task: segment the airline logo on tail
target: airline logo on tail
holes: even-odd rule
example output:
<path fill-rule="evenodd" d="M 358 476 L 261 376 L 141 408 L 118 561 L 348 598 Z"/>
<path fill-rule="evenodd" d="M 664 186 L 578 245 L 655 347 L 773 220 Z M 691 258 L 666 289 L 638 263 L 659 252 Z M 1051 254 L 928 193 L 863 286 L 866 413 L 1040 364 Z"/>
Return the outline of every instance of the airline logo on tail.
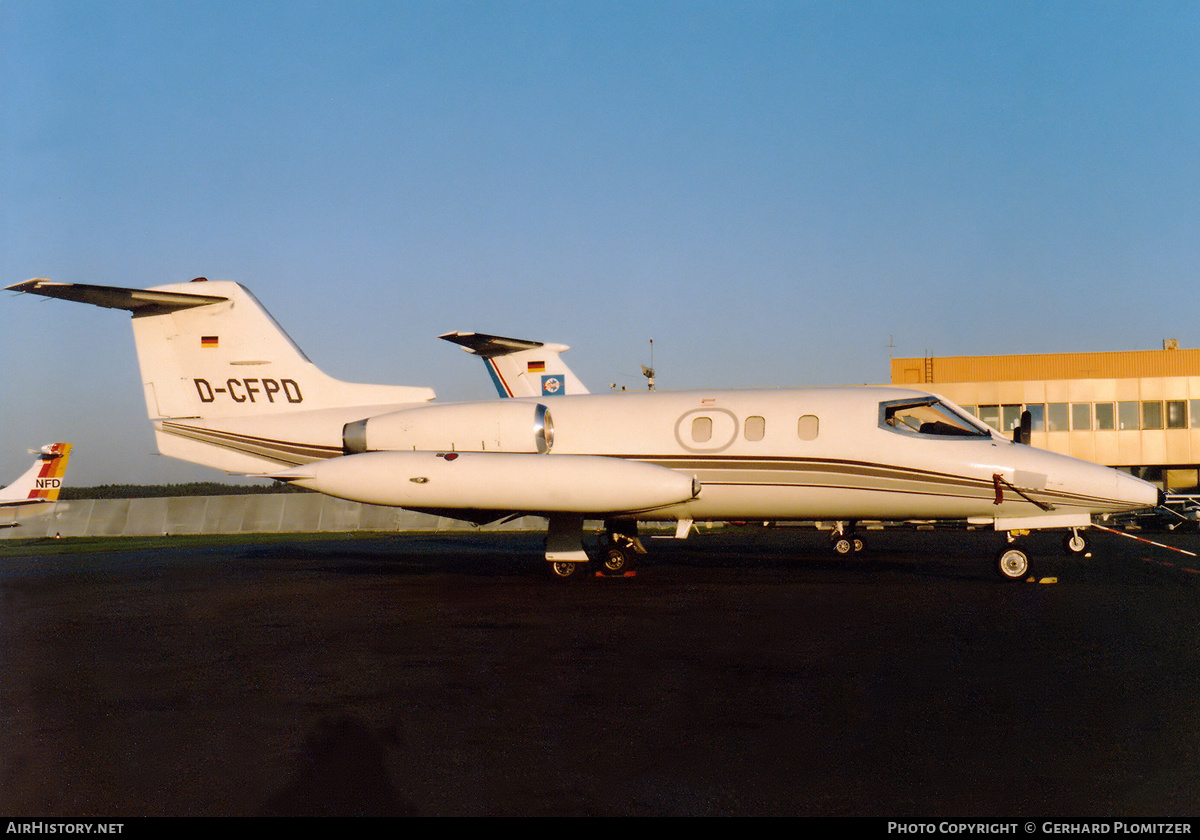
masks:
<path fill-rule="evenodd" d="M 72 446 L 70 443 L 54 443 L 43 447 L 37 454 L 39 456 L 30 469 L 11 484 L 0 491 L 0 506 L 22 505 L 54 502 L 58 499 Z"/>

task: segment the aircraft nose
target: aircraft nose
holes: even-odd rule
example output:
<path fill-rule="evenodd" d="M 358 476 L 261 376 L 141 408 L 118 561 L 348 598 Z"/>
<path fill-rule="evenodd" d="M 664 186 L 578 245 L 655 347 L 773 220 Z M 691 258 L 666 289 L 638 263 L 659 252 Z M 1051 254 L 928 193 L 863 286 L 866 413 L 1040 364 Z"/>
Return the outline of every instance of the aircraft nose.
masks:
<path fill-rule="evenodd" d="M 1160 504 L 1161 492 L 1157 486 L 1120 470 L 1072 459 L 1059 462 L 1059 469 L 1048 469 L 1051 475 L 1048 485 L 1058 486 L 1069 494 L 1091 499 L 1088 506 L 1093 514 L 1117 513 L 1152 508 Z"/>

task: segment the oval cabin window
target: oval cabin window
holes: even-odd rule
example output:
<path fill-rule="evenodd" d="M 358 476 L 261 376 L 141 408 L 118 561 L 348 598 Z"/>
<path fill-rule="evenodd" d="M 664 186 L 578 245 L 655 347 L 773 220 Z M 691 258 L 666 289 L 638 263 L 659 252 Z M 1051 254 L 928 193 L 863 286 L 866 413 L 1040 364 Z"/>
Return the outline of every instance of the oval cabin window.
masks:
<path fill-rule="evenodd" d="M 744 431 L 745 439 L 749 441 L 760 441 L 764 438 L 765 428 L 765 419 L 760 416 L 751 416 L 746 418 Z"/>
<path fill-rule="evenodd" d="M 693 419 L 692 426 L 692 438 L 694 442 L 703 443 L 710 441 L 712 437 L 712 418 L 705 416 L 700 416 Z"/>
<path fill-rule="evenodd" d="M 817 439 L 819 429 L 819 423 L 818 418 L 814 415 L 805 415 L 799 418 L 798 425 L 798 435 L 801 440 L 809 441 Z"/>

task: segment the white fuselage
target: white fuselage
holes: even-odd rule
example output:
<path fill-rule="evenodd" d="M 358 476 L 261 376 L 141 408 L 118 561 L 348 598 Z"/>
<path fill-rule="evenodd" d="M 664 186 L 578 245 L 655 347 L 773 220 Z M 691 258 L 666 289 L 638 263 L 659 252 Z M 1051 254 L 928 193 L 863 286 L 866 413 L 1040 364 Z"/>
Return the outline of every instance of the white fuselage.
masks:
<path fill-rule="evenodd" d="M 978 428 L 972 435 L 925 434 L 889 426 L 883 420 L 883 405 L 928 396 L 900 388 L 848 388 L 630 393 L 435 405 L 368 419 L 364 441 L 387 441 L 351 457 L 357 482 L 343 459 L 334 488 L 333 468 L 311 463 L 297 483 L 334 495 L 396 506 L 477 509 L 504 505 L 495 484 L 501 474 L 511 486 L 542 485 L 548 494 L 591 481 L 603 507 L 574 507 L 588 514 L 703 520 L 750 519 L 964 519 L 1023 527 L 1084 525 L 1092 515 L 1154 505 L 1158 494 L 1154 486 L 1113 470 L 1020 445 Z M 585 465 L 597 457 L 620 462 L 639 462 L 698 480 L 699 494 L 683 493 L 650 509 L 629 485 L 651 480 L 621 475 L 600 478 Z M 504 470 L 465 459 L 456 467 L 460 490 L 446 490 L 429 505 L 418 494 L 436 489 L 416 460 L 384 456 L 381 450 L 405 452 L 405 434 L 412 435 L 412 450 L 496 453 Z M 550 439 L 548 453 L 515 455 L 536 451 L 532 442 L 505 443 L 504 432 L 492 418 L 521 411 L 521 406 L 545 405 Z M 512 492 L 514 509 L 528 513 L 552 512 L 558 507 L 518 507 L 530 494 Z M 412 421 L 428 410 L 439 421 L 427 429 Z M 387 424 L 397 416 L 405 419 L 402 432 Z M 622 484 L 629 489 L 629 504 L 620 504 Z"/>

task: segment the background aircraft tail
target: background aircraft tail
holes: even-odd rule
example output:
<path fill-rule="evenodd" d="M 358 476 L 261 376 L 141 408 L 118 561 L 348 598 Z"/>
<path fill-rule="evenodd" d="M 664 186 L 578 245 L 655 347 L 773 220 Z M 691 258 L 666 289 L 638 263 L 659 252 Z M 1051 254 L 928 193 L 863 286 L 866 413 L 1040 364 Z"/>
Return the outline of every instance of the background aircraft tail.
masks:
<path fill-rule="evenodd" d="M 590 393 L 562 360 L 560 354 L 569 349 L 568 345 L 554 344 L 468 332 L 452 332 L 438 337 L 459 345 L 466 351 L 482 358 L 493 383 L 501 397 L 534 397 Z"/>
<path fill-rule="evenodd" d="M 37 454 L 37 458 L 31 467 L 11 484 L 0 490 L 0 505 L 6 506 L 50 502 L 57 501 L 62 485 L 62 481 L 68 464 L 72 443 L 54 443 L 43 447 Z"/>

